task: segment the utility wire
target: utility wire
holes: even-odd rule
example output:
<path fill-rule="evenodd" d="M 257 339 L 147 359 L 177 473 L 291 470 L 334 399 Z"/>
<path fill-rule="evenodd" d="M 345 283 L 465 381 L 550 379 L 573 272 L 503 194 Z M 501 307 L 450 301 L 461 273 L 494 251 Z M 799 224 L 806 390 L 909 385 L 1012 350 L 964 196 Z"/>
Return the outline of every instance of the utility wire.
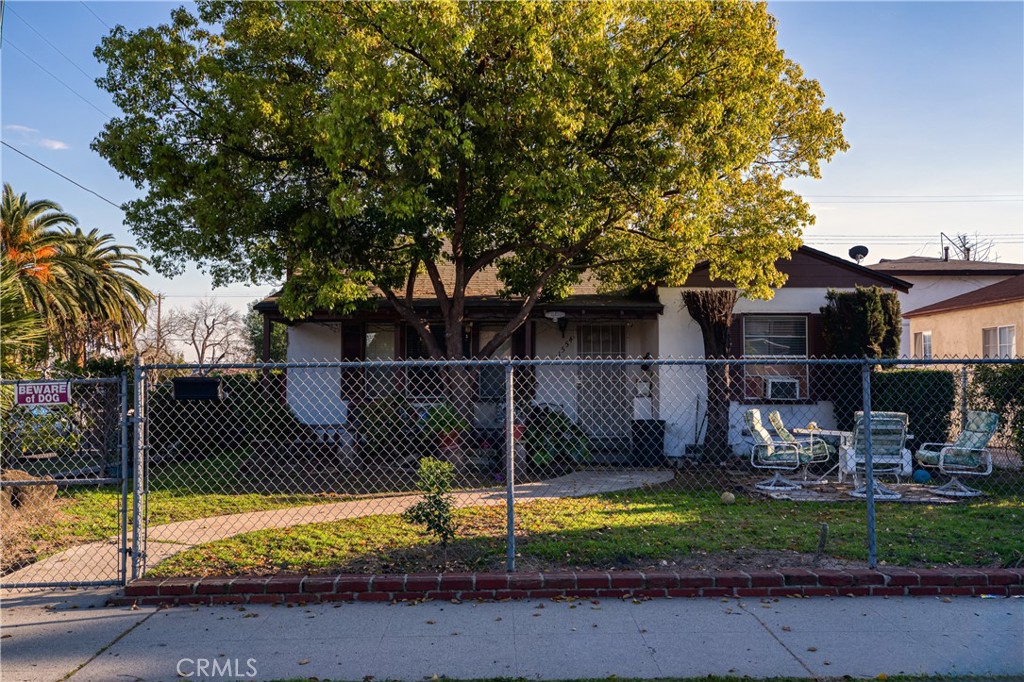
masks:
<path fill-rule="evenodd" d="M 80 4 L 84 7 L 103 25 L 109 30 L 111 30 L 110 24 L 108 24 L 85 3 L 84 0 L 80 0 Z"/>
<path fill-rule="evenodd" d="M 92 81 L 96 78 L 86 72 L 73 60 L 23 17 L 11 7 L 9 11 L 52 48 L 87 78 Z"/>
<path fill-rule="evenodd" d="M 81 184 L 76 181 L 17 148 L 5 141 L 0 140 L 0 144 L 8 148 L 31 161 L 80 188 L 94 195 L 109 204 L 119 209 L 123 209 L 120 205 L 91 189 Z"/>
<path fill-rule="evenodd" d="M 64 81 L 43 66 L 24 51 L 8 40 L 7 45 L 20 53 L 27 59 L 43 71 L 49 75 L 91 107 L 108 119 L 112 117 L 97 106 Z"/>

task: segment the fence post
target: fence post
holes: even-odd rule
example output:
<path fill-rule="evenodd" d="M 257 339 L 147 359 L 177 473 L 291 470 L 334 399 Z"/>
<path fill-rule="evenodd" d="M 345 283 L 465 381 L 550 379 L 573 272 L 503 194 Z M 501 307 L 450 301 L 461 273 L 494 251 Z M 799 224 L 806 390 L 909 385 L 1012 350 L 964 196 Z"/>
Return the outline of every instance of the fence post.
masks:
<path fill-rule="evenodd" d="M 133 492 L 132 525 L 132 561 L 131 580 L 139 578 L 141 559 L 140 505 L 143 483 L 143 441 L 142 415 L 144 386 L 142 369 L 139 356 L 134 357 L 134 394 L 133 417 Z"/>
<path fill-rule="evenodd" d="M 961 371 L 961 411 L 960 418 L 961 429 L 963 429 L 966 422 L 966 415 L 968 404 L 968 364 L 963 364 Z"/>
<path fill-rule="evenodd" d="M 866 488 L 867 532 L 868 568 L 876 569 L 877 559 L 875 510 L 874 499 L 874 490 L 873 459 L 871 437 L 871 369 L 869 361 L 866 357 L 862 365 L 864 431 L 866 452 L 865 465 Z"/>
<path fill-rule="evenodd" d="M 127 584 L 127 567 L 128 545 L 127 529 L 128 525 L 128 452 L 129 448 L 128 431 L 128 393 L 127 371 L 121 373 L 120 389 L 121 393 L 120 410 L 120 454 L 121 464 L 120 468 L 121 484 L 121 540 L 119 550 L 120 557 L 119 574 L 119 582 L 123 585 Z"/>
<path fill-rule="evenodd" d="M 514 531 L 515 525 L 514 492 L 515 470 L 515 442 L 514 397 L 514 367 L 510 364 L 505 366 L 505 400 L 506 404 L 505 427 L 506 485 L 507 525 L 507 545 L 506 568 L 508 572 L 515 572 L 515 538 Z"/>

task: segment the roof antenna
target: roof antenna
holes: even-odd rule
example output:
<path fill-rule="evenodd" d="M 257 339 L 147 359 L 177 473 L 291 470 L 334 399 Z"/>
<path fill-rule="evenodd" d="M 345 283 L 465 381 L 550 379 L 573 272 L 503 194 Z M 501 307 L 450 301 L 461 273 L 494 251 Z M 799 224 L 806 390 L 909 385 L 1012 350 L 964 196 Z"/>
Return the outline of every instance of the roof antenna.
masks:
<path fill-rule="evenodd" d="M 868 248 L 862 245 L 858 245 L 849 249 L 849 257 L 854 260 L 859 264 L 867 256 L 869 252 Z"/>

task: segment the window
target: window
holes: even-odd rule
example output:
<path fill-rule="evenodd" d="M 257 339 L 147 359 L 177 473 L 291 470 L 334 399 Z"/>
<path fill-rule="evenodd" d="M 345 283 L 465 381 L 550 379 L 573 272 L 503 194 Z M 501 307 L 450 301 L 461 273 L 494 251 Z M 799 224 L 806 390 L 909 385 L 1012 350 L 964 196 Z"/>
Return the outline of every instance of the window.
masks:
<path fill-rule="evenodd" d="M 478 383 L 478 391 L 480 399 L 484 401 L 500 402 L 504 400 L 505 390 L 505 369 L 500 366 L 487 366 L 479 368 Z M 500 330 L 502 326 L 481 326 L 479 334 L 479 347 L 483 348 Z M 504 341 L 489 359 L 506 359 L 512 357 L 512 342 L 511 337 Z"/>
<path fill-rule="evenodd" d="M 807 316 L 745 315 L 743 319 L 743 358 L 804 358 L 808 357 Z M 787 401 L 803 400 L 808 398 L 808 366 L 804 364 L 765 364 L 745 365 L 743 388 L 745 398 L 754 400 Z"/>
<path fill-rule="evenodd" d="M 1012 358 L 1016 355 L 1015 344 L 1015 326 L 1009 325 L 1005 326 L 986 328 L 982 330 L 983 354 L 983 358 Z"/>
<path fill-rule="evenodd" d="M 375 324 L 371 323 L 366 325 L 365 340 L 365 360 L 370 361 L 389 361 L 395 359 L 395 328 L 393 324 Z M 387 367 L 368 367 L 365 372 L 366 392 L 367 396 L 382 396 L 391 392 L 395 386 L 394 369 Z"/>
<path fill-rule="evenodd" d="M 916 332 L 913 336 L 914 348 L 913 352 L 916 359 L 932 359 L 932 333 L 928 331 L 926 332 Z"/>
<path fill-rule="evenodd" d="M 406 376 L 407 380 L 406 387 L 407 393 L 410 399 L 428 401 L 442 397 L 444 393 L 444 384 L 440 370 L 440 364 L 407 368 Z M 427 359 L 431 356 L 426 345 L 413 327 L 406 325 L 405 330 L 405 358 L 410 359 Z M 440 323 L 431 323 L 429 328 L 436 342 L 443 350 L 446 343 L 444 325 Z M 462 340 L 462 351 L 464 356 L 468 356 L 470 352 L 470 337 L 469 333 L 464 333 Z"/>

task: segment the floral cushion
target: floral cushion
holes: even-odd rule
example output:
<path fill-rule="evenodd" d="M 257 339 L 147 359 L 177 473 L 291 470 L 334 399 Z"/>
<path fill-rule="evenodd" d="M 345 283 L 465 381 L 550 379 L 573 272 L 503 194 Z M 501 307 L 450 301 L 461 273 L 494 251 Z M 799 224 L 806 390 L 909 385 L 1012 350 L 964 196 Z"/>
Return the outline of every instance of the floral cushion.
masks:
<path fill-rule="evenodd" d="M 760 409 L 748 409 L 744 415 L 745 422 L 754 440 L 758 460 L 764 462 L 787 463 L 795 463 L 799 461 L 802 465 L 810 462 L 812 458 L 812 452 L 802 446 L 786 432 L 792 440 L 788 441 L 784 438 L 780 441 L 774 441 L 769 432 L 762 423 Z M 781 420 L 776 411 L 768 415 L 771 421 L 773 413 L 781 425 Z"/>
<path fill-rule="evenodd" d="M 922 464 L 928 466 L 939 466 L 940 454 L 944 453 L 943 464 L 957 467 L 970 468 L 980 467 L 983 462 L 983 451 L 994 434 L 998 425 L 998 415 L 991 412 L 969 411 L 965 420 L 964 428 L 954 443 L 919 449 L 916 459 Z"/>

